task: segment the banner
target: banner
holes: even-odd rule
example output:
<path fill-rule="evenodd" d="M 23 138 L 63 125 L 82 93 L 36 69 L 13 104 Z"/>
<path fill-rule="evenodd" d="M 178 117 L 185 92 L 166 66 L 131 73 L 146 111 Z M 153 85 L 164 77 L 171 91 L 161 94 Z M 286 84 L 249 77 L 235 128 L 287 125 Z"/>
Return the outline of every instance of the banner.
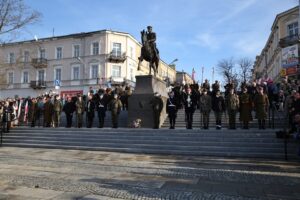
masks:
<path fill-rule="evenodd" d="M 282 49 L 282 66 L 283 68 L 296 67 L 299 62 L 298 53 L 298 45 L 296 44 L 297 45 L 290 46 Z"/>

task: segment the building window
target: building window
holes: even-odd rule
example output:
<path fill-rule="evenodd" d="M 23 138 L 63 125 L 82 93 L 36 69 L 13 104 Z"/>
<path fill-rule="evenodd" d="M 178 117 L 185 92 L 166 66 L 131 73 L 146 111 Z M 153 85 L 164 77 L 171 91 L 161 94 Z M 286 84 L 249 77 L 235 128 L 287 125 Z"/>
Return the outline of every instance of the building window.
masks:
<path fill-rule="evenodd" d="M 24 71 L 23 74 L 23 78 L 22 83 L 29 83 L 29 75 L 28 71 Z"/>
<path fill-rule="evenodd" d="M 13 84 L 14 82 L 14 73 L 13 72 L 9 72 L 8 75 L 8 84 Z"/>
<path fill-rule="evenodd" d="M 119 66 L 113 65 L 112 68 L 112 74 L 111 72 L 112 76 L 113 77 L 121 77 L 121 66 Z"/>
<path fill-rule="evenodd" d="M 295 23 L 288 24 L 287 27 L 288 34 L 289 36 L 293 36 L 298 35 L 298 22 L 293 22 Z"/>
<path fill-rule="evenodd" d="M 113 43 L 113 47 L 112 54 L 117 57 L 120 57 L 121 55 L 121 43 Z"/>
<path fill-rule="evenodd" d="M 56 59 L 62 59 L 62 47 L 57 47 L 56 50 Z"/>
<path fill-rule="evenodd" d="M 15 63 L 15 55 L 12 51 L 10 54 L 9 52 L 9 63 Z"/>
<path fill-rule="evenodd" d="M 46 54 L 45 49 L 40 49 L 39 51 L 40 53 L 39 58 L 46 58 Z"/>
<path fill-rule="evenodd" d="M 78 58 L 80 55 L 80 45 L 73 45 L 73 57 Z"/>
<path fill-rule="evenodd" d="M 41 83 L 39 84 L 44 83 L 45 79 L 45 71 L 43 70 L 39 70 L 38 73 L 38 82 Z"/>
<path fill-rule="evenodd" d="M 134 72 L 133 68 L 130 68 L 130 80 L 133 81 L 134 81 Z"/>
<path fill-rule="evenodd" d="M 73 80 L 79 80 L 79 76 L 80 68 L 78 67 L 73 67 Z"/>
<path fill-rule="evenodd" d="M 24 62 L 27 63 L 29 62 L 29 51 L 24 51 Z"/>
<path fill-rule="evenodd" d="M 61 81 L 61 68 L 56 68 L 55 71 L 55 80 L 57 80 Z"/>
<path fill-rule="evenodd" d="M 92 65 L 91 68 L 91 78 L 94 79 L 98 78 L 98 65 Z"/>
<path fill-rule="evenodd" d="M 92 43 L 92 55 L 98 55 L 99 53 L 99 42 L 96 42 Z"/>

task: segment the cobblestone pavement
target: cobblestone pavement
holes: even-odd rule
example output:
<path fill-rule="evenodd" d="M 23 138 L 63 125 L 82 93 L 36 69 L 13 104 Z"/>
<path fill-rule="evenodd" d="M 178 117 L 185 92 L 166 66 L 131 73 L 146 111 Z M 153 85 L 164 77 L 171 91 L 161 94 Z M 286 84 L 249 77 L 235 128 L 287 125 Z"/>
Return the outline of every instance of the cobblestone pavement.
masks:
<path fill-rule="evenodd" d="M 300 199 L 300 163 L 292 162 L 276 161 L 257 159 L 234 159 L 210 157 L 166 156 L 134 154 L 128 154 L 105 152 L 70 150 L 27 148 L 2 147 L 0 151 L 0 199 L 18 199 L 22 200 L 51 199 L 109 200 L 132 199 L 140 200 L 169 199 L 187 200 L 210 199 Z"/>

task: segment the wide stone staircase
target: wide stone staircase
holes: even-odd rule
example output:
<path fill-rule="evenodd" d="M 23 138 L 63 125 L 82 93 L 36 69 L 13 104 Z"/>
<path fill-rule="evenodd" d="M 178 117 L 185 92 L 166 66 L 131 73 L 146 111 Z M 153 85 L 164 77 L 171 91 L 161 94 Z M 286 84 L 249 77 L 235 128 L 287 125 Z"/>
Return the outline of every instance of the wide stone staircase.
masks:
<path fill-rule="evenodd" d="M 132 153 L 150 154 L 171 155 L 215 156 L 221 157 L 262 158 L 284 160 L 284 140 L 275 138 L 275 129 L 260 130 L 253 128 L 249 130 L 229 130 L 225 129 L 219 130 L 212 129 L 208 130 L 201 130 L 197 129 L 189 130 L 179 128 L 174 130 L 164 129 L 134 129 L 124 128 L 116 129 L 106 128 L 102 129 L 96 128 L 36 128 L 21 127 L 12 129 L 10 133 L 5 133 L 3 143 L 4 147 L 38 148 L 61 149 L 70 149 L 113 152 Z M 299 144 L 295 143 L 293 139 L 290 139 L 287 146 L 288 158 L 293 160 L 298 159 L 297 153 Z"/>

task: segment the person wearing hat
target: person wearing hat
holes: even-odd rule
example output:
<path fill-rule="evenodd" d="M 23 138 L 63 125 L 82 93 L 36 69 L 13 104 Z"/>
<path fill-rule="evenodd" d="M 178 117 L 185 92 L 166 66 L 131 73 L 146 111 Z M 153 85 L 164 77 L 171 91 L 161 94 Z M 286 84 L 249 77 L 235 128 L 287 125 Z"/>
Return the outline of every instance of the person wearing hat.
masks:
<path fill-rule="evenodd" d="M 54 97 L 53 108 L 54 106 L 53 121 L 53 127 L 59 127 L 60 123 L 60 118 L 62 110 L 62 103 L 61 103 L 59 95 L 55 95 Z"/>
<path fill-rule="evenodd" d="M 234 88 L 231 88 L 228 95 L 227 95 L 225 103 L 226 106 L 229 119 L 229 129 L 236 129 L 236 113 L 238 112 L 239 108 L 239 98 L 237 94 L 235 92 Z"/>
<path fill-rule="evenodd" d="M 221 94 L 220 91 L 217 91 L 215 96 L 212 99 L 212 110 L 214 111 L 216 122 L 216 129 L 221 129 L 222 127 L 222 115 L 225 110 L 225 102 L 224 98 Z"/>
<path fill-rule="evenodd" d="M 152 26 L 147 26 L 147 33 L 146 31 L 147 40 L 149 43 L 151 47 L 155 53 L 156 57 L 159 57 L 159 52 L 156 46 L 156 33 L 152 31 Z"/>
<path fill-rule="evenodd" d="M 76 111 L 77 127 L 80 128 L 81 128 L 83 123 L 83 116 L 85 109 L 85 103 L 84 103 L 82 95 L 78 95 L 78 98 L 75 104 L 76 109 L 75 113 Z"/>
<path fill-rule="evenodd" d="M 242 123 L 243 129 L 249 129 L 249 121 L 252 121 L 252 116 L 251 111 L 252 105 L 251 96 L 248 92 L 247 88 L 246 86 L 242 88 L 242 92 L 239 97 L 240 107 L 240 120 Z"/>
<path fill-rule="evenodd" d="M 154 123 L 153 128 L 155 129 L 159 129 L 160 123 L 160 118 L 161 112 L 163 108 L 163 102 L 161 96 L 160 97 L 159 93 L 155 92 L 154 95 L 154 96 L 150 101 L 150 105 L 152 106 L 153 116 L 153 121 Z"/>
<path fill-rule="evenodd" d="M 177 115 L 177 111 L 178 109 L 176 103 L 176 99 L 174 97 L 174 92 L 172 91 L 170 92 L 169 93 L 169 98 L 167 100 L 166 107 L 166 111 L 168 115 L 170 123 L 170 129 L 175 129 L 176 119 Z"/>
<path fill-rule="evenodd" d="M 188 129 L 192 129 L 193 118 L 193 114 L 194 114 L 197 104 L 197 98 L 196 96 L 192 91 L 190 87 L 187 87 L 185 92 L 183 94 L 183 102 L 185 110 L 186 124 L 186 128 Z"/>
<path fill-rule="evenodd" d="M 209 117 L 212 107 L 212 101 L 211 96 L 207 93 L 207 89 L 203 89 L 203 92 L 201 96 L 200 95 L 199 103 L 202 121 L 203 129 L 208 129 L 209 127 Z"/>
<path fill-rule="evenodd" d="M 267 117 L 267 112 L 269 105 L 269 100 L 267 95 L 265 94 L 264 93 L 264 88 L 260 86 L 258 89 L 258 93 L 254 98 L 254 107 L 256 112 L 256 116 L 258 120 L 259 125 L 259 129 L 265 129 L 265 121 Z"/>
<path fill-rule="evenodd" d="M 96 107 L 93 99 L 93 95 L 91 92 L 88 96 L 88 100 L 86 106 L 86 112 L 87 124 L 87 128 L 91 128 L 92 126 L 95 113 L 95 109 Z"/>
<path fill-rule="evenodd" d="M 118 97 L 118 94 L 115 93 L 113 96 L 113 99 L 110 101 L 109 106 L 111 110 L 112 122 L 112 127 L 114 128 L 118 128 L 118 118 L 121 111 L 122 105 L 122 104 Z"/>

